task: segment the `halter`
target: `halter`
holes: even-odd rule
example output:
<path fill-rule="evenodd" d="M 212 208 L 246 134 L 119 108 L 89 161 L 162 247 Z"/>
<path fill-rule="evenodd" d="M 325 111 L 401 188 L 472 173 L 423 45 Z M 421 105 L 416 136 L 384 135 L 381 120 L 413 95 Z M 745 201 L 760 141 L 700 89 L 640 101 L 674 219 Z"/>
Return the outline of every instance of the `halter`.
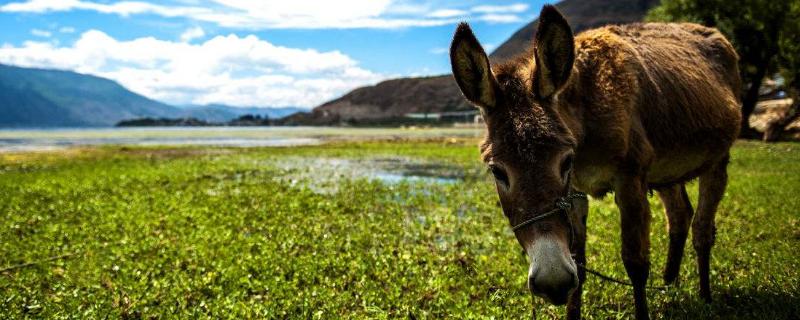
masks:
<path fill-rule="evenodd" d="M 570 192 L 569 194 L 563 197 L 558 198 L 555 203 L 555 208 L 549 211 L 536 216 L 532 218 L 522 222 L 512 227 L 513 231 L 517 231 L 520 229 L 561 212 L 564 212 L 567 219 L 569 221 L 570 227 L 572 230 L 572 225 L 571 221 L 567 215 L 569 210 L 573 208 L 572 200 L 577 199 L 587 199 L 587 195 L 585 193 L 577 192 Z"/>
<path fill-rule="evenodd" d="M 580 192 L 572 191 L 569 177 L 566 186 L 567 190 L 565 196 L 556 199 L 555 204 L 555 208 L 551 210 L 524 221 L 516 225 L 512 226 L 512 230 L 515 232 L 523 228 L 545 219 L 563 212 L 570 229 L 570 241 L 569 248 L 573 261 L 576 257 L 573 248 L 575 233 L 574 225 L 569 216 L 569 210 L 573 208 L 572 200 L 579 199 L 588 199 L 587 194 Z M 632 283 L 617 279 L 585 266 L 585 264 L 575 260 L 576 266 L 598 277 L 602 280 L 633 287 Z M 648 289 L 653 289 L 662 291 L 666 290 L 669 286 L 647 286 Z"/>
<path fill-rule="evenodd" d="M 563 212 L 566 220 L 569 226 L 570 232 L 569 248 L 571 253 L 573 253 L 573 244 L 575 236 L 575 229 L 572 220 L 569 216 L 569 212 L 573 207 L 572 201 L 576 199 L 588 199 L 586 194 L 581 192 L 572 191 L 571 184 L 571 176 L 568 175 L 566 186 L 566 195 L 555 200 L 555 208 L 551 210 L 524 221 L 516 225 L 512 226 L 512 230 L 515 232 L 523 228 L 560 213 Z"/>

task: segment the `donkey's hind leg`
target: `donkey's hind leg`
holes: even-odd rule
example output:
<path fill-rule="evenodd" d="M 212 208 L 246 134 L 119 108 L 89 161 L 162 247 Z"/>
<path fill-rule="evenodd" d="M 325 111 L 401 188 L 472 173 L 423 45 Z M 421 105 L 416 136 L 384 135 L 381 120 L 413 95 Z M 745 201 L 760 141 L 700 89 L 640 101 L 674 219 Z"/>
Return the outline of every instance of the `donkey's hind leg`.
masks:
<path fill-rule="evenodd" d="M 711 302 L 711 295 L 709 277 L 710 267 L 711 249 L 714 243 L 716 230 L 715 223 L 715 216 L 718 205 L 722 198 L 727 184 L 727 166 L 729 157 L 726 155 L 722 160 L 712 166 L 709 171 L 701 175 L 699 181 L 699 198 L 696 216 L 692 224 L 693 245 L 697 254 L 698 271 L 700 278 L 700 296 L 707 302 Z"/>
<path fill-rule="evenodd" d="M 668 221 L 669 243 L 669 249 L 666 264 L 663 275 L 664 282 L 669 285 L 674 283 L 678 278 L 681 263 L 693 213 L 691 204 L 683 184 L 676 184 L 674 185 L 657 189 L 657 192 L 664 205 Z"/>

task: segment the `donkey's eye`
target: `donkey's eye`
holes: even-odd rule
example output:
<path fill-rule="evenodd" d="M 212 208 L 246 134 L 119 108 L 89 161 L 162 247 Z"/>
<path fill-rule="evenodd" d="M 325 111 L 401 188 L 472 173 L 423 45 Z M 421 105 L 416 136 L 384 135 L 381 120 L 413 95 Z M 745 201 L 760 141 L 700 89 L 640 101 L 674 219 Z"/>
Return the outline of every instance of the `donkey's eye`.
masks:
<path fill-rule="evenodd" d="M 489 165 L 489 169 L 494 176 L 496 180 L 508 186 L 509 182 L 509 180 L 507 174 L 502 169 L 497 166 L 493 165 Z"/>
<path fill-rule="evenodd" d="M 567 176 L 570 172 L 573 166 L 573 160 L 574 156 L 571 154 L 563 159 L 562 162 L 560 169 L 562 179 L 567 179 Z"/>

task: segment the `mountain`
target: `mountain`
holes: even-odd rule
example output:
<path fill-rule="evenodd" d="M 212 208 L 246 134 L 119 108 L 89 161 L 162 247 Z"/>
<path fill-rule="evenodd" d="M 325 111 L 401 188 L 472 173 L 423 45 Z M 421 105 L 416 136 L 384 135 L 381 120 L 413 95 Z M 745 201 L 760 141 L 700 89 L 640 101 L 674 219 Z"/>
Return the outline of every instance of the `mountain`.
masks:
<path fill-rule="evenodd" d="M 658 4 L 660 0 L 595 0 L 591 1 L 579 0 L 566 0 L 555 5 L 567 19 L 575 33 L 585 30 L 611 24 L 624 24 L 642 21 L 648 10 Z M 531 22 L 516 32 L 505 42 L 498 47 L 490 56 L 493 61 L 500 62 L 507 60 L 524 51 L 532 44 L 538 23 L 538 19 Z"/>
<path fill-rule="evenodd" d="M 211 122 L 226 122 L 244 115 L 255 115 L 266 116 L 272 119 L 282 118 L 291 114 L 308 110 L 303 108 L 293 107 L 265 108 L 263 107 L 236 107 L 219 104 L 211 104 L 209 105 L 194 105 L 181 107 L 180 117 L 185 118 L 195 118 Z"/>
<path fill-rule="evenodd" d="M 303 110 L 295 107 L 277 108 L 237 107 L 218 105 L 176 107 L 152 100 L 132 92 L 112 80 L 68 71 L 16 67 L 0 64 L 0 128 L 112 126 L 120 121 L 144 118 L 194 118 L 209 122 L 226 122 L 246 114 L 265 116 L 272 118 L 280 118 Z"/>
<path fill-rule="evenodd" d="M 113 81 L 103 78 L 66 71 L 24 68 L 0 65 L 0 127 L 106 126 L 110 126 L 121 120 L 148 116 L 155 117 L 168 117 L 178 113 L 179 109 L 144 97 L 130 91 Z"/>
<path fill-rule="evenodd" d="M 312 110 L 310 114 L 295 115 L 287 124 L 300 124 L 323 125 L 336 124 L 356 119 L 363 122 L 379 122 L 379 120 L 403 117 L 407 113 L 421 113 L 462 110 L 470 107 L 461 96 L 460 91 L 451 75 L 438 77 L 404 78 L 385 81 L 373 86 L 359 88 L 338 99 L 326 103 Z"/>
<path fill-rule="evenodd" d="M 473 109 L 463 98 L 451 74 L 431 77 L 394 79 L 382 82 L 374 86 L 358 88 L 339 98 L 316 107 L 310 113 L 292 115 L 290 123 L 323 125 L 365 120 L 385 119 L 415 112 L 436 112 Z M 659 0 L 565 0 L 555 5 L 567 18 L 575 32 L 610 24 L 621 24 L 641 21 L 649 9 L 658 4 Z M 504 61 L 525 51 L 532 43 L 538 21 L 534 20 L 519 30 L 493 52 L 490 57 L 495 63 Z"/>

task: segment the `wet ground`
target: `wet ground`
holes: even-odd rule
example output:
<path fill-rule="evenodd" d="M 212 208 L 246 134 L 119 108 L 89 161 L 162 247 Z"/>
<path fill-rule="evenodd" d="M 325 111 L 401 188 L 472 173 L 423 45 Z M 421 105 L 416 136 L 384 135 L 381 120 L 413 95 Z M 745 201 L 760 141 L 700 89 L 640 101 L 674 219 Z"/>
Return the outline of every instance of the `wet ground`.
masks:
<path fill-rule="evenodd" d="M 384 157 L 353 159 L 341 158 L 321 158 L 291 157 L 277 160 L 277 166 L 283 170 L 284 178 L 300 183 L 307 184 L 313 191 L 321 193 L 335 193 L 339 179 L 357 180 L 361 179 L 377 181 L 389 184 L 397 184 L 407 182 L 416 182 L 433 185 L 445 185 L 454 184 L 464 179 L 465 175 L 464 169 L 450 164 L 405 157 Z"/>

